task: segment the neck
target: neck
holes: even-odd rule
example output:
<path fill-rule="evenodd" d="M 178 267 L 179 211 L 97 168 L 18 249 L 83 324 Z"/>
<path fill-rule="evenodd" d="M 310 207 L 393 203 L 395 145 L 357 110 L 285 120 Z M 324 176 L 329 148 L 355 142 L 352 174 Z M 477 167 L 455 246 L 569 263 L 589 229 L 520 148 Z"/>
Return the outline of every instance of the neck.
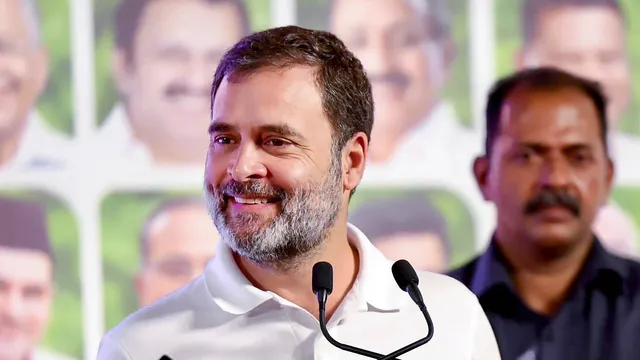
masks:
<path fill-rule="evenodd" d="M 552 316 L 556 314 L 568 296 L 572 286 L 579 274 L 593 245 L 593 236 L 589 235 L 583 239 L 577 240 L 574 245 L 561 250 L 544 248 L 540 246 L 536 246 L 534 241 L 518 241 L 518 238 L 497 238 L 497 243 L 503 255 L 511 267 L 511 278 L 518 293 L 522 300 L 534 311 L 547 316 Z"/>
<path fill-rule="evenodd" d="M 312 269 L 314 264 L 319 261 L 327 261 L 332 265 L 334 277 L 333 282 L 333 291 L 328 299 L 326 307 L 327 319 L 331 317 L 353 285 L 359 270 L 359 257 L 357 249 L 348 242 L 346 225 L 333 231 L 318 253 L 306 259 L 298 266 L 289 270 L 276 269 L 256 264 L 244 258 L 234 255 L 239 268 L 253 285 L 265 291 L 270 291 L 299 306 L 318 318 L 318 304 L 316 295 L 312 292 Z"/>
<path fill-rule="evenodd" d="M 383 164 L 391 159 L 397 147 L 398 141 L 402 135 L 389 132 L 383 135 L 381 133 L 379 137 L 374 135 L 375 140 L 371 142 L 371 146 L 369 148 L 368 156 L 368 160 L 372 163 L 379 164 Z"/>

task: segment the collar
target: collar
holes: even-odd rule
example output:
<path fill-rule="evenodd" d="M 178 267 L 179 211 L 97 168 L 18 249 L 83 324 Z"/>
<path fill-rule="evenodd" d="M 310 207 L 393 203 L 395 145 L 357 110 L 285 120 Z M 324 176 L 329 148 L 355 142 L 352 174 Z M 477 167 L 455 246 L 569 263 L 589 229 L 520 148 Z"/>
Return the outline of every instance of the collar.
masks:
<path fill-rule="evenodd" d="M 29 114 L 25 128 L 16 154 L 9 162 L 5 168 L 21 169 L 36 168 L 59 168 L 69 156 L 69 138 L 51 128 L 36 110 L 32 110 Z"/>
<path fill-rule="evenodd" d="M 593 285 L 603 291 L 615 295 L 620 294 L 624 289 L 624 281 L 628 275 L 628 268 L 623 260 L 609 253 L 602 245 L 599 239 L 594 236 L 593 246 L 578 277 L 578 284 L 582 287 Z M 487 249 L 477 260 L 476 269 L 470 283 L 471 290 L 479 297 L 483 296 L 493 289 L 500 286 L 506 287 L 515 294 L 515 290 L 509 274 L 509 266 L 499 249 L 493 237 Z"/>
<path fill-rule="evenodd" d="M 359 309 L 363 311 L 368 310 L 370 306 L 381 311 L 391 311 L 398 310 L 407 304 L 406 297 L 396 285 L 391 272 L 391 262 L 384 257 L 371 243 L 365 235 L 353 225 L 348 224 L 348 240 L 357 247 L 360 258 L 360 269 L 354 286 L 350 291 L 350 295 L 354 292 L 360 304 Z M 275 298 L 275 294 L 269 291 L 264 291 L 253 286 L 240 270 L 234 260 L 230 248 L 221 240 L 216 251 L 216 255 L 206 268 L 204 275 L 206 284 L 213 301 L 224 311 L 236 315 L 246 314 L 262 304 Z"/>

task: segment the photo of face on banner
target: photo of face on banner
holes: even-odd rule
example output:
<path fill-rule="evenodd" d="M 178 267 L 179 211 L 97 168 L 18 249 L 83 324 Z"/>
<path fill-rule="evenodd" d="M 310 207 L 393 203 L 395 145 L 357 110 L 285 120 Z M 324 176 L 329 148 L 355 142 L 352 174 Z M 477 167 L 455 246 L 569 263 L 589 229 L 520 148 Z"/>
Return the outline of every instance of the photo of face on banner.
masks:
<path fill-rule="evenodd" d="M 83 351 L 82 319 L 80 287 L 78 256 L 79 246 L 76 221 L 64 202 L 58 198 L 39 191 L 1 191 L 0 196 L 0 311 L 0 359 L 15 360 L 25 359 L 42 360 L 62 360 L 81 359 Z"/>
<path fill-rule="evenodd" d="M 405 181 L 411 179 L 438 180 L 454 178 L 472 182 L 470 170 L 473 158 L 481 151 L 481 139 L 471 128 L 468 24 L 467 1 L 426 0 L 422 1 L 402 0 L 338 0 L 308 1 L 298 0 L 297 5 L 298 25 L 329 31 L 337 35 L 362 63 L 371 82 L 375 107 L 375 121 L 371 137 L 367 167 L 362 184 L 376 185 L 383 180 Z"/>
<path fill-rule="evenodd" d="M 495 5 L 495 18 L 501 20 L 497 27 L 496 55 L 498 77 L 515 70 L 539 66 L 553 66 L 597 82 L 602 85 L 609 102 L 607 114 L 611 134 L 610 141 L 611 153 L 617 165 L 616 180 L 623 183 L 640 182 L 640 130 L 640 69 L 637 65 L 640 60 L 640 49 L 637 45 L 640 40 L 638 32 L 629 31 L 630 25 L 640 21 L 640 3 L 633 0 L 597 0 L 593 1 L 571 0 L 496 0 Z"/>
<path fill-rule="evenodd" d="M 443 273 L 471 258 L 476 253 L 474 222 L 470 213 L 463 202 L 453 193 L 446 190 L 425 188 L 403 189 L 359 188 L 352 198 L 350 209 L 349 222 L 359 228 L 385 256 L 392 260 L 406 259 L 417 269 Z"/>
<path fill-rule="evenodd" d="M 53 2 L 44 0 L 2 0 L 0 4 L 0 178 L 5 174 L 22 174 L 36 170 L 40 171 L 47 170 L 58 171 L 66 168 L 71 157 L 74 156 L 70 137 L 73 133 L 73 118 L 70 47 L 69 0 L 62 0 Z"/>
<path fill-rule="evenodd" d="M 259 23 L 263 26 L 269 18 L 269 8 L 254 2 L 247 4 L 241 0 L 106 0 L 95 3 L 95 22 L 99 24 L 96 34 L 96 50 L 98 125 L 94 151 L 111 167 L 135 169 L 154 167 L 198 167 L 203 165 L 209 139 L 207 129 L 210 113 L 210 88 L 215 70 L 222 56 L 233 44 L 252 31 Z"/>
<path fill-rule="evenodd" d="M 106 324 L 114 324 L 122 320 L 125 316 L 139 308 L 150 304 L 185 285 L 203 272 L 206 264 L 214 255 L 220 237 L 209 215 L 202 194 L 189 194 L 117 192 L 107 195 L 102 204 L 102 241 L 104 261 Z"/>

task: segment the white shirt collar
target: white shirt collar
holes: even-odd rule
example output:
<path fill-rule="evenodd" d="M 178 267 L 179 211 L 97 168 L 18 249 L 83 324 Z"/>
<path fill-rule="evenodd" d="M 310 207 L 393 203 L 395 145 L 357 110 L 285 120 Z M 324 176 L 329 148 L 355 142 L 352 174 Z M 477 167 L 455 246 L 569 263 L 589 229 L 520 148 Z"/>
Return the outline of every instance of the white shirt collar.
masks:
<path fill-rule="evenodd" d="M 353 225 L 348 224 L 348 240 L 357 247 L 360 258 L 360 269 L 356 282 L 348 295 L 355 295 L 361 302 L 359 309 L 366 311 L 370 306 L 381 311 L 389 311 L 398 310 L 407 304 L 408 296 L 401 291 L 397 286 L 391 272 L 391 262 L 387 259 L 376 249 L 362 232 Z M 211 298 L 222 310 L 235 315 L 246 314 L 263 303 L 274 298 L 274 294 L 270 292 L 261 290 L 252 285 L 241 272 L 234 260 L 230 248 L 222 241 L 218 246 L 215 258 L 207 265 L 204 275 L 206 284 L 210 294 L 216 294 Z M 352 294 L 355 290 L 356 294 Z"/>

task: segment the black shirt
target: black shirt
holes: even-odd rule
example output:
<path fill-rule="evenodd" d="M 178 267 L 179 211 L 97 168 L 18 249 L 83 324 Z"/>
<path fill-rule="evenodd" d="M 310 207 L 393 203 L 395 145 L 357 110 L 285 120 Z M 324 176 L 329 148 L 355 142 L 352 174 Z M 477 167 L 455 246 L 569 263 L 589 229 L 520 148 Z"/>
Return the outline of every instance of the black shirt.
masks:
<path fill-rule="evenodd" d="M 541 315 L 529 309 L 517 294 L 509 275 L 508 266 L 493 240 L 486 252 L 461 268 L 452 271 L 449 275 L 462 282 L 476 294 L 489 319 L 498 342 L 503 360 L 640 360 L 640 263 L 615 256 L 607 252 L 596 239 L 571 293 L 557 314 L 552 318 Z"/>

